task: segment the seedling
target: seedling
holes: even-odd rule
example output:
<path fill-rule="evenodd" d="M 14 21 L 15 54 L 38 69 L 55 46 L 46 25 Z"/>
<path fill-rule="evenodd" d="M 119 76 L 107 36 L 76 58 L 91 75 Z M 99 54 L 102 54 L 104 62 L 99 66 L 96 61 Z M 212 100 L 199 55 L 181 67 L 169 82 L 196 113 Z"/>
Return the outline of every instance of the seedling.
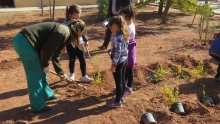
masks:
<path fill-rule="evenodd" d="M 99 90 L 99 93 L 101 96 L 102 92 L 102 84 L 103 76 L 101 72 L 101 67 L 102 63 L 100 64 L 99 65 L 97 61 L 98 59 L 98 55 L 95 55 L 94 63 L 98 65 L 98 70 L 97 74 L 93 74 L 94 81 L 95 81 L 97 86 Z"/>
<path fill-rule="evenodd" d="M 165 83 L 163 87 L 159 88 L 165 93 L 165 100 L 167 100 L 170 106 L 174 103 L 177 102 L 176 97 L 178 97 L 179 93 L 179 84 L 177 80 L 175 83 L 175 86 L 169 86 Z"/>
<path fill-rule="evenodd" d="M 169 73 L 170 73 L 170 69 L 167 69 L 167 70 L 162 67 L 162 66 L 161 64 L 159 68 L 158 66 L 157 72 L 154 74 L 150 76 L 149 76 L 147 80 L 150 82 L 158 82 L 163 80 L 163 77 Z"/>

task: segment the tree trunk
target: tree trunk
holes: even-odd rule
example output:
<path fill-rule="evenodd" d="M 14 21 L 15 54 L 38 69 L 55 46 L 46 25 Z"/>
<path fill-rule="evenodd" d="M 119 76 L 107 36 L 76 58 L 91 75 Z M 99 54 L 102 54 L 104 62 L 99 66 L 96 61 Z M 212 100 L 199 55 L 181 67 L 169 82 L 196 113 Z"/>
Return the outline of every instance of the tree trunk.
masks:
<path fill-rule="evenodd" d="M 208 4 L 208 0 L 205 0 L 205 4 Z"/>
<path fill-rule="evenodd" d="M 41 5 L 42 15 L 43 17 L 43 0 L 41 0 Z"/>
<path fill-rule="evenodd" d="M 53 0 L 53 12 L 52 21 L 54 21 L 55 9 L 55 0 Z"/>
<path fill-rule="evenodd" d="M 164 2 L 165 1 L 161 1 L 159 2 L 158 15 L 162 15 L 163 8 Z"/>
<path fill-rule="evenodd" d="M 49 0 L 50 13 L 50 19 L 51 17 L 51 0 Z"/>
<path fill-rule="evenodd" d="M 165 25 L 166 21 L 168 12 L 171 4 L 171 0 L 167 0 L 167 1 L 163 15 L 162 19 L 162 23 L 164 23 Z"/>

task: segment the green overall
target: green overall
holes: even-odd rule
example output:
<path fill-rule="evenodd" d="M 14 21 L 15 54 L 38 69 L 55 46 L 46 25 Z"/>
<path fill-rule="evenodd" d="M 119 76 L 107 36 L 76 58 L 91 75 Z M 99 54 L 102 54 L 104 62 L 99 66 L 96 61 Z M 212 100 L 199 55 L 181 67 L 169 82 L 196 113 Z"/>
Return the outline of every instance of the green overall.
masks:
<path fill-rule="evenodd" d="M 28 90 L 30 102 L 31 109 L 34 113 L 35 112 L 39 111 L 45 107 L 46 107 L 46 105 L 45 101 L 54 94 L 53 93 L 53 92 L 49 86 L 48 82 L 47 81 L 46 73 L 42 71 L 42 69 L 39 56 L 38 54 L 31 45 L 25 37 L 20 33 L 18 33 L 14 38 L 13 40 L 14 48 L 17 53 L 19 56 L 21 61 L 22 61 L 26 75 L 27 80 Z"/>

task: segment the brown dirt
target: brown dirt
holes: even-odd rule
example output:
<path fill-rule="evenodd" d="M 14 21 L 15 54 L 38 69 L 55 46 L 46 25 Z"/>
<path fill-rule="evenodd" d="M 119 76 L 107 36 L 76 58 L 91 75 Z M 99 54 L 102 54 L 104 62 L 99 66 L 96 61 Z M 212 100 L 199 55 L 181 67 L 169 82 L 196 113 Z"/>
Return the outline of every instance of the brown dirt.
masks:
<path fill-rule="evenodd" d="M 21 12 L 16 12 L 0 13 L 0 74 L 1 76 L 0 81 L 1 85 L 0 90 L 0 123 L 56 123 L 87 124 L 93 123 L 104 124 L 135 124 L 140 123 L 142 113 L 140 109 L 145 110 L 152 113 L 156 121 L 160 124 L 215 124 L 220 123 L 219 113 L 220 107 L 220 83 L 213 80 L 213 73 L 215 73 L 218 63 L 212 59 L 208 54 L 209 45 L 204 47 L 198 40 L 198 22 L 199 16 L 197 16 L 192 29 L 190 26 L 194 15 L 183 14 L 179 11 L 174 9 L 170 9 L 170 13 L 168 17 L 168 24 L 160 24 L 160 16 L 156 15 L 158 7 L 154 6 L 147 6 L 138 10 L 135 22 L 137 31 L 136 40 L 137 38 L 137 66 L 134 71 L 135 72 L 134 85 L 135 90 L 133 94 L 125 98 L 126 101 L 121 109 L 116 109 L 108 108 L 105 104 L 106 101 L 111 99 L 114 94 L 113 90 L 114 86 L 114 82 L 112 74 L 108 70 L 110 66 L 110 60 L 106 50 L 102 51 L 98 51 L 98 46 L 101 46 L 104 38 L 104 29 L 101 24 L 102 20 L 97 19 L 97 9 L 89 9 L 82 12 L 82 19 L 86 21 L 89 30 L 88 35 L 90 42 L 90 52 L 92 59 L 91 63 L 87 58 L 87 72 L 89 76 L 97 76 L 98 70 L 101 69 L 102 81 L 101 88 L 97 85 L 95 81 L 91 83 L 87 83 L 77 82 L 87 86 L 88 90 L 84 90 L 74 85 L 59 81 L 59 77 L 48 73 L 48 80 L 53 91 L 62 95 L 61 99 L 48 102 L 46 103 L 56 109 L 52 112 L 41 114 L 34 114 L 30 112 L 29 102 L 27 89 L 26 78 L 22 64 L 13 48 L 12 40 L 14 36 L 19 32 L 21 27 L 41 22 L 50 21 L 48 11 L 44 11 L 44 16 L 41 16 L 41 11 Z M 182 102 L 185 106 L 186 115 L 179 115 L 171 111 L 168 102 L 164 97 L 165 95 L 160 89 L 166 83 L 168 86 L 173 85 L 176 80 L 173 75 L 167 75 L 163 81 L 154 84 L 146 81 L 147 77 L 157 72 L 158 67 L 170 68 L 175 73 L 177 65 L 181 65 L 186 72 L 196 68 L 199 60 L 204 60 L 205 65 L 204 67 L 209 69 L 208 75 L 204 77 L 193 78 L 187 79 L 179 79 L 179 94 L 177 101 Z M 201 103 L 200 99 L 202 91 L 202 87 L 201 83 L 205 83 L 205 88 L 206 94 L 212 96 L 215 102 L 213 106 L 208 107 Z M 66 53 L 62 54 L 62 66 L 68 75 L 68 58 Z M 58 10 L 55 15 L 55 22 L 61 22 L 64 20 L 64 10 Z M 79 68 L 79 63 L 77 60 L 76 67 L 76 79 L 80 81 L 81 75 Z M 214 16 L 210 24 L 218 24 L 219 16 Z"/>

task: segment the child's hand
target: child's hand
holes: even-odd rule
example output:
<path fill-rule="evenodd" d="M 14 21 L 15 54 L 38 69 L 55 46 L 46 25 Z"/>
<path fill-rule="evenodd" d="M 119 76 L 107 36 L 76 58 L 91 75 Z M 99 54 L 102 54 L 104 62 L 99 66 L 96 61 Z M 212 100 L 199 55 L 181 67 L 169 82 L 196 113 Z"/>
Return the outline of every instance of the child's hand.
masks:
<path fill-rule="evenodd" d="M 115 67 L 113 66 L 112 65 L 110 69 L 108 69 L 112 72 L 115 72 Z"/>
<path fill-rule="evenodd" d="M 88 42 L 84 42 L 84 46 L 87 47 L 88 47 Z"/>

